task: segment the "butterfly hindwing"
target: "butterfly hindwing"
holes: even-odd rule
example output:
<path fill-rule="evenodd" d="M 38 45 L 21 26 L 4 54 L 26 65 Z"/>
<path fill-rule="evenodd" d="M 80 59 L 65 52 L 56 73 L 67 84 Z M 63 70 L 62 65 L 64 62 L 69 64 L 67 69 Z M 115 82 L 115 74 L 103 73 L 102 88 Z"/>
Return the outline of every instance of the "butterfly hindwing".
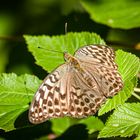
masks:
<path fill-rule="evenodd" d="M 91 115 L 95 114 L 102 103 L 104 103 L 106 99 L 104 95 L 101 94 L 99 89 L 96 87 L 91 88 L 88 84 L 86 80 L 85 81 L 87 74 L 85 77 L 80 73 L 73 72 L 73 76 L 70 87 L 70 103 L 69 107 L 70 109 L 70 113 L 69 111 L 70 116 L 77 118 L 82 118 Z"/>

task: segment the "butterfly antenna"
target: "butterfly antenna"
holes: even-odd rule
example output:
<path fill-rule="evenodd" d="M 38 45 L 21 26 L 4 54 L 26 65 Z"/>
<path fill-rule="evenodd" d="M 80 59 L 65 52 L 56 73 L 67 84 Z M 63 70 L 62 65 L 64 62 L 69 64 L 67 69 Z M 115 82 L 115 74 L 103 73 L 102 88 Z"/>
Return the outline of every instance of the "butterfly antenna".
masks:
<path fill-rule="evenodd" d="M 59 53 L 63 54 L 63 52 L 55 50 L 48 49 L 40 47 L 37 48 L 45 50 L 47 51 Z"/>
<path fill-rule="evenodd" d="M 26 81 L 24 81 L 24 83 L 27 95 L 28 99 L 28 103 L 30 106 L 31 101 L 29 97 L 28 91 L 26 85 Z"/>
<path fill-rule="evenodd" d="M 67 25 L 68 25 L 66 21 L 65 26 L 65 40 L 66 48 L 65 49 L 69 48 L 68 47 L 67 42 L 68 44 L 68 40 L 67 31 Z"/>
<path fill-rule="evenodd" d="M 67 21 L 65 24 L 65 35 L 67 35 Z"/>
<path fill-rule="evenodd" d="M 39 46 L 38 48 L 41 49 L 43 49 L 47 51 L 59 53 L 63 54 L 65 53 L 60 51 L 54 50 L 43 48 Z M 67 47 L 67 41 L 68 43 L 67 38 L 67 21 L 65 24 L 65 39 L 66 49 Z"/>

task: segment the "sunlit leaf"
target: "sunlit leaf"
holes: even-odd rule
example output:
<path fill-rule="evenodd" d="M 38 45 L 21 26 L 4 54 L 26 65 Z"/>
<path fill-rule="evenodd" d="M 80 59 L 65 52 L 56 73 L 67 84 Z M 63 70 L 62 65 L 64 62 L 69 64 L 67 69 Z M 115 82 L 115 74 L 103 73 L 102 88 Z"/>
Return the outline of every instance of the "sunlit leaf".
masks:
<path fill-rule="evenodd" d="M 16 74 L 1 74 L 0 77 L 0 129 L 5 129 L 3 130 L 9 131 L 15 129 L 14 127 L 14 123 L 17 117 L 23 112 L 28 109 L 30 100 L 31 100 L 35 92 L 40 84 L 40 80 L 37 77 L 29 75 L 26 74 L 18 77 Z"/>
<path fill-rule="evenodd" d="M 101 131 L 99 135 L 99 138 L 107 137 L 118 136 L 124 137 L 131 136 L 134 134 L 139 134 L 140 132 L 140 103 L 127 103 L 118 107 L 117 108 L 108 120 L 105 126 Z"/>
<path fill-rule="evenodd" d="M 32 53 L 36 60 L 36 63 L 41 66 L 46 70 L 50 72 L 55 69 L 59 65 L 64 63 L 63 52 L 69 52 L 70 54 L 74 54 L 75 51 L 79 48 L 85 45 L 94 44 L 105 44 L 105 43 L 97 34 L 93 33 L 86 32 L 83 32 L 79 33 L 68 33 L 67 35 L 53 36 L 52 37 L 48 36 L 24 36 L 28 46 L 29 51 L 32 52 Z"/>

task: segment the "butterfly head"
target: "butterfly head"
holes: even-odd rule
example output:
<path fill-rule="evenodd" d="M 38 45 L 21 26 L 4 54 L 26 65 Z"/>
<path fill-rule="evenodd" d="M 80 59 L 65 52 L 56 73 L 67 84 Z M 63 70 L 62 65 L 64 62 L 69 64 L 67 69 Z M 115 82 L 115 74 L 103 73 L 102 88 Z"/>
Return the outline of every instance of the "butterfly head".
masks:
<path fill-rule="evenodd" d="M 80 65 L 77 59 L 78 58 L 76 58 L 70 54 L 66 52 L 64 52 L 64 57 L 65 61 L 75 68 L 78 69 L 80 69 Z"/>
<path fill-rule="evenodd" d="M 64 58 L 66 62 L 70 62 L 72 60 L 73 56 L 66 52 L 64 52 Z"/>

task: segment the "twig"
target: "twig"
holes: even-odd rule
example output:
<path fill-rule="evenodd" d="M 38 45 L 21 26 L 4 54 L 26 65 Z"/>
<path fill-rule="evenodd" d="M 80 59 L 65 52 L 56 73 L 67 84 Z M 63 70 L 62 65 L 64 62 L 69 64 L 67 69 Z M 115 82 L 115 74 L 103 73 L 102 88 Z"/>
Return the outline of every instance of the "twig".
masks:
<path fill-rule="evenodd" d="M 138 95 L 134 92 L 131 94 L 138 99 L 140 100 L 140 96 Z"/>
<path fill-rule="evenodd" d="M 14 41 L 18 42 L 16 41 L 20 42 L 23 42 L 24 40 L 25 39 L 21 36 L 17 37 L 18 36 L 0 36 L 0 40 L 4 40 L 8 41 L 7 40 Z"/>
<path fill-rule="evenodd" d="M 140 92 L 140 88 L 134 88 L 135 93 L 136 92 Z"/>

